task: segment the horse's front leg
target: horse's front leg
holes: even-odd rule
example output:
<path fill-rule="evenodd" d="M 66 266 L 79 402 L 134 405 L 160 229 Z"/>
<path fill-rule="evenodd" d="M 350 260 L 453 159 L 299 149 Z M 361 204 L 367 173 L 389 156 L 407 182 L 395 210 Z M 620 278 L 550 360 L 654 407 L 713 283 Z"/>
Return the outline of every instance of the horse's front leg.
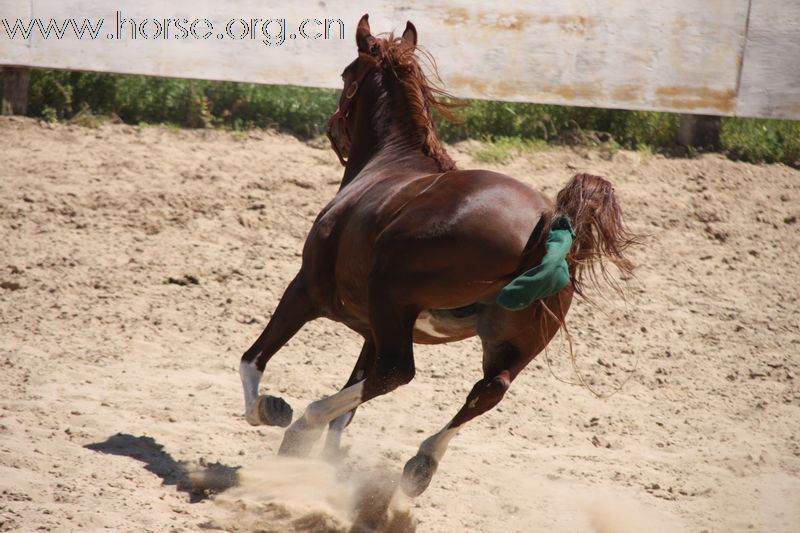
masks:
<path fill-rule="evenodd" d="M 297 420 L 286 430 L 279 452 L 282 455 L 307 456 L 327 424 L 348 414 L 363 403 L 375 397 L 389 392 L 413 379 L 415 372 L 413 354 L 413 329 L 419 310 L 407 305 L 401 305 L 389 288 L 393 285 L 381 281 L 377 275 L 372 275 L 370 282 L 369 299 L 369 315 L 374 345 L 374 358 L 365 373 L 365 378 L 331 396 L 311 403 L 302 417 Z"/>
<path fill-rule="evenodd" d="M 350 386 L 331 396 L 311 403 L 306 409 L 302 417 L 296 420 L 285 432 L 278 454 L 300 457 L 307 457 L 315 443 L 321 435 L 326 425 L 333 420 L 350 413 L 363 402 L 364 379 L 354 385 Z"/>
<path fill-rule="evenodd" d="M 355 413 L 354 409 L 330 421 L 322 456 L 331 461 L 336 461 L 340 455 L 341 436 L 344 430 L 350 423 Z M 343 388 L 343 390 L 363 380 L 372 366 L 375 358 L 375 346 L 373 341 L 371 335 L 367 335 L 363 346 L 357 361 L 349 378 Z"/>
<path fill-rule="evenodd" d="M 265 329 L 252 346 L 242 356 L 240 364 L 240 375 L 243 387 L 245 419 L 252 425 L 273 425 L 285 427 L 291 423 L 293 413 L 288 403 L 278 397 L 266 395 L 258 396 L 258 389 L 266 364 L 270 359 L 304 324 L 318 316 L 311 304 L 300 273 L 292 281 L 287 288 Z"/>

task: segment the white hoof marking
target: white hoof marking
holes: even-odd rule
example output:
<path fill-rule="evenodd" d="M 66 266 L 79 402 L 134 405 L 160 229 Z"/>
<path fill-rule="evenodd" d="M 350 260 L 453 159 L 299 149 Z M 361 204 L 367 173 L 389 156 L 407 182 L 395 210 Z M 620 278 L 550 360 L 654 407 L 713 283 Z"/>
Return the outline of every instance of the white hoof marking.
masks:
<path fill-rule="evenodd" d="M 258 386 L 263 373 L 258 370 L 254 362 L 250 363 L 241 360 L 239 371 L 243 387 L 244 401 L 244 412 L 245 418 L 250 425 L 262 425 L 258 412 Z"/>

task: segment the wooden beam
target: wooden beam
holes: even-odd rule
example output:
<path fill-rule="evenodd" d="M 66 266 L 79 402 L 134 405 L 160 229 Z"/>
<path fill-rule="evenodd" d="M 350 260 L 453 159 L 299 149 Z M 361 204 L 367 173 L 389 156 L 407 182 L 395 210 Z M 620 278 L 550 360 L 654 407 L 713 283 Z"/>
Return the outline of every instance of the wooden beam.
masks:
<path fill-rule="evenodd" d="M 28 92 L 30 77 L 30 69 L 23 67 L 3 67 L 0 71 L 1 88 L 0 93 L 0 114 L 5 115 L 25 115 L 27 110 Z"/>
<path fill-rule="evenodd" d="M 751 9 L 737 101 L 736 116 L 758 116 L 774 118 L 792 118 L 800 121 L 800 3 L 796 0 L 751 0 Z"/>
<path fill-rule="evenodd" d="M 689 147 L 715 150 L 719 149 L 720 144 L 721 118 L 718 116 L 702 115 L 694 115 L 682 114 L 680 122 L 680 127 L 678 135 L 678 141 L 681 145 Z"/>

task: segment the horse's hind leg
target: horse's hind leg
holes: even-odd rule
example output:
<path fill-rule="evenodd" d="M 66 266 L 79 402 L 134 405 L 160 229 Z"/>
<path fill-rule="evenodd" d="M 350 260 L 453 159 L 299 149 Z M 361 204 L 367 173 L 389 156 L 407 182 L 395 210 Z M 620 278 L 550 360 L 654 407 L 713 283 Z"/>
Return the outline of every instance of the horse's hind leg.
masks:
<path fill-rule="evenodd" d="M 508 389 L 513 378 L 509 371 L 505 370 L 493 376 L 486 376 L 475 384 L 468 396 L 464 405 L 456 415 L 442 430 L 423 441 L 416 455 L 406 463 L 403 473 L 402 482 L 403 491 L 409 496 L 414 497 L 420 495 L 429 485 L 441 459 L 444 455 L 451 439 L 457 435 L 463 424 L 489 410 L 499 403 Z"/>
<path fill-rule="evenodd" d="M 252 425 L 275 425 L 283 427 L 288 426 L 292 418 L 292 409 L 283 399 L 266 395 L 258 396 L 258 387 L 266 365 L 272 356 L 307 322 L 317 317 L 299 274 L 288 286 L 265 329 L 255 342 L 242 356 L 240 364 L 240 375 L 243 387 L 246 420 Z"/>
<path fill-rule="evenodd" d="M 323 455 L 330 460 L 336 460 L 339 455 L 342 433 L 352 420 L 356 410 L 355 408 L 329 422 L 329 428 L 327 433 Z M 375 350 L 374 343 L 371 336 L 367 336 L 357 361 L 349 378 L 343 388 L 343 390 L 363 380 L 374 362 L 375 354 Z"/>
<path fill-rule="evenodd" d="M 489 307 L 480 315 L 478 323 L 478 333 L 481 337 L 484 352 L 483 363 L 484 377 L 475 384 L 462 407 L 455 416 L 442 430 L 423 441 L 416 455 L 405 464 L 401 486 L 407 495 L 414 497 L 425 491 L 434 475 L 451 439 L 455 437 L 465 423 L 493 408 L 502 400 L 511 383 L 519 373 L 547 344 L 558 330 L 571 300 L 571 289 L 567 289 L 545 301 L 556 317 L 546 311 L 539 302 L 524 311 L 508 311 L 496 306 Z"/>

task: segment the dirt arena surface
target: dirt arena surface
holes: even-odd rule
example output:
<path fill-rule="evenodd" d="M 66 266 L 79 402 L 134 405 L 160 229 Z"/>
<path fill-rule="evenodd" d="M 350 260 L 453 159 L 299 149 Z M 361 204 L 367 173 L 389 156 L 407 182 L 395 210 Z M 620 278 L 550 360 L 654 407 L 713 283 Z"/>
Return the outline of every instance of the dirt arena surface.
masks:
<path fill-rule="evenodd" d="M 282 429 L 250 426 L 243 419 L 238 359 L 263 328 L 285 286 L 299 267 L 302 243 L 315 215 L 336 192 L 341 169 L 324 142 L 305 143 L 267 130 L 238 133 L 108 125 L 93 129 L 0 117 L 0 493 L 0 530 L 61 531 L 109 528 L 119 531 L 348 531 L 360 491 L 394 481 L 421 441 L 450 420 L 481 373 L 478 340 L 416 349 L 417 376 L 411 384 L 361 407 L 343 440 L 347 453 L 338 468 L 321 462 L 276 460 Z M 401 522 L 417 521 L 417 531 L 558 532 L 797 532 L 800 523 L 800 172 L 781 165 L 758 166 L 730 161 L 716 154 L 677 160 L 639 153 L 557 149 L 523 155 L 500 167 L 473 162 L 474 143 L 450 149 L 461 167 L 494 167 L 554 196 L 571 175 L 583 170 L 606 176 L 614 183 L 631 229 L 648 235 L 646 245 L 633 252 L 638 278 L 628 281 L 626 302 L 609 292 L 593 306 L 578 301 L 568 316 L 578 370 L 593 390 L 610 397 L 598 398 L 579 384 L 564 341 L 533 362 L 495 410 L 467 425 L 452 443 L 428 491 L 412 502 L 398 498 L 390 505 Z M 299 414 L 309 402 L 336 391 L 346 380 L 360 350 L 359 337 L 337 324 L 321 319 L 306 326 L 268 365 L 261 389 L 285 397 Z M 222 477 L 239 475 L 241 486 L 209 496 L 191 489 L 188 473 L 209 465 Z"/>

